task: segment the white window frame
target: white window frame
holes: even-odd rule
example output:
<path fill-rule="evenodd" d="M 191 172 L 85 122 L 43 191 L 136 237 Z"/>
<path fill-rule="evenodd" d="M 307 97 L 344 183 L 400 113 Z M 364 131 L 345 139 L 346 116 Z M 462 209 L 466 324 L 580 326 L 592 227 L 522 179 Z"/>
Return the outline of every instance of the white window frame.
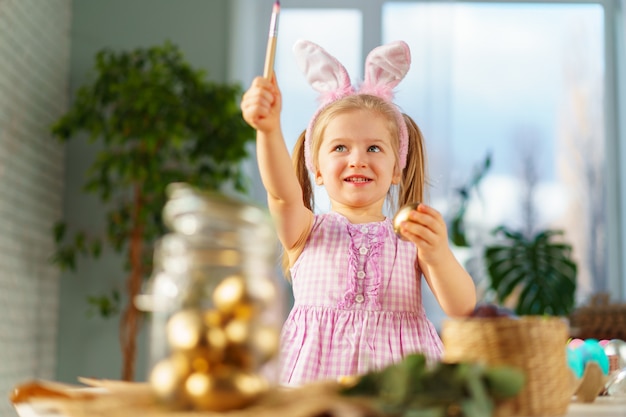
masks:
<path fill-rule="evenodd" d="M 606 143 L 605 147 L 607 199 L 605 203 L 607 223 L 607 286 L 613 298 L 626 300 L 626 189 L 626 18 L 623 10 L 626 0 L 454 0 L 458 3 L 531 3 L 599 4 L 604 8 L 605 50 L 604 122 Z M 240 82 L 246 88 L 254 76 L 262 72 L 270 14 L 274 0 L 231 0 L 231 12 L 230 55 L 228 64 L 230 81 Z M 283 7 L 296 8 L 347 8 L 360 10 L 363 17 L 362 56 L 382 42 L 382 9 L 385 2 L 435 2 L 450 3 L 450 0 L 290 0 L 283 2 Z M 257 195 L 260 199 L 266 196 Z"/>

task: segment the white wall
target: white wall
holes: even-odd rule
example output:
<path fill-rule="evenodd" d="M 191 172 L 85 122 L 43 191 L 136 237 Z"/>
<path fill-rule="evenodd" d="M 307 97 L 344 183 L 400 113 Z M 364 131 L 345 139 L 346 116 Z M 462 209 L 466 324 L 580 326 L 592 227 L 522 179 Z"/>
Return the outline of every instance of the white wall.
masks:
<path fill-rule="evenodd" d="M 17 383 L 36 378 L 53 378 L 55 374 L 59 271 L 48 261 L 54 246 L 51 231 L 52 224 L 61 217 L 64 161 L 63 147 L 50 137 L 49 126 L 65 110 L 68 100 L 69 34 L 71 0 L 0 0 L 0 220 L 0 332 L 0 416 L 15 415 L 7 395 Z"/>

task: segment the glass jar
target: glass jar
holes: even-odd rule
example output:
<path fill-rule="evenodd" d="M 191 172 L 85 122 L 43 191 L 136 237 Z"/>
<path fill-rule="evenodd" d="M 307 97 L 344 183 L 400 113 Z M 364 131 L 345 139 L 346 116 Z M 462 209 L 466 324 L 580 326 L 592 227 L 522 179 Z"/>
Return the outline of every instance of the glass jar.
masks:
<path fill-rule="evenodd" d="M 164 222 L 171 232 L 161 237 L 155 249 L 153 272 L 144 301 L 148 300 L 151 317 L 149 382 L 156 396 L 172 408 L 221 411 L 244 407 L 271 385 L 279 344 L 279 334 L 284 312 L 280 287 L 277 282 L 276 266 L 277 242 L 272 225 L 265 210 L 222 195 L 201 192 L 185 184 L 177 183 L 168 187 L 168 200 L 163 212 Z"/>

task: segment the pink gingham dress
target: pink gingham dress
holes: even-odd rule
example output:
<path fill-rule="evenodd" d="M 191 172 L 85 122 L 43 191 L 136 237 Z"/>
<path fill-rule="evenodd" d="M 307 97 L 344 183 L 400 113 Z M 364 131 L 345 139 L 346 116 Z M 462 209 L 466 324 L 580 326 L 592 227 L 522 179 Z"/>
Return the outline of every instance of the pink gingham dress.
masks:
<path fill-rule="evenodd" d="M 292 283 L 295 302 L 281 332 L 280 384 L 295 386 L 318 380 L 361 374 L 397 362 L 409 353 L 422 352 L 431 360 L 440 359 L 442 352 L 442 343 L 433 325 L 426 317 L 421 298 L 421 272 L 415 268 L 416 250 L 415 244 L 397 239 L 390 218 L 380 222 L 352 224 L 340 214 L 333 212 L 316 216 L 312 230 L 303 251 L 291 269 Z"/>

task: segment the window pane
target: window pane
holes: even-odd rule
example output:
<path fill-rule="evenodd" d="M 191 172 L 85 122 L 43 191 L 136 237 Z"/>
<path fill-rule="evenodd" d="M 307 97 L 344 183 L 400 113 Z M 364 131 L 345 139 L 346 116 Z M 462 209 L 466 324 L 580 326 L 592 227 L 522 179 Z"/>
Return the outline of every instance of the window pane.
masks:
<path fill-rule="evenodd" d="M 317 43 L 338 59 L 346 68 L 351 77 L 359 77 L 362 72 L 361 44 L 362 18 L 360 11 L 351 9 L 291 9 L 282 7 L 275 65 L 276 74 L 283 97 L 283 107 L 281 121 L 288 149 L 292 150 L 299 135 L 306 127 L 316 109 L 317 94 L 307 82 L 296 64 L 292 48 L 297 39 L 305 39 Z M 326 212 L 329 208 L 328 199 L 323 189 L 315 189 L 315 206 Z M 340 28 L 339 33 L 327 28 Z"/>
<path fill-rule="evenodd" d="M 457 198 L 455 189 L 468 181 L 474 168 L 491 152 L 492 166 L 480 187 L 480 197 L 473 198 L 466 217 L 469 236 L 479 245 L 490 238 L 489 231 L 501 224 L 525 231 L 548 228 L 565 230 L 565 240 L 573 244 L 579 268 L 579 298 L 606 289 L 606 263 L 604 246 L 605 194 L 604 178 L 603 83 L 604 73 L 603 8 L 595 4 L 449 3 L 389 2 L 384 6 L 383 27 L 385 42 L 397 39 L 407 40 L 412 50 L 413 65 L 397 96 L 398 104 L 417 121 L 424 133 L 428 147 L 431 202 L 445 213 L 450 213 Z M 530 184 L 532 192 L 530 200 L 524 198 Z"/>

